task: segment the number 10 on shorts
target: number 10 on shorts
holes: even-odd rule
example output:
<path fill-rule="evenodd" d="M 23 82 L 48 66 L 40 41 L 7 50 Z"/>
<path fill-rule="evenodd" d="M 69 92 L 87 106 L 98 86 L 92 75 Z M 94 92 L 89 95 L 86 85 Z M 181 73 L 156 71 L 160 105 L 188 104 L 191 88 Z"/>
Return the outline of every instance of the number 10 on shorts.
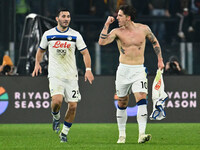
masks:
<path fill-rule="evenodd" d="M 147 89 L 147 82 L 145 82 L 141 81 L 142 87 L 143 88 Z"/>

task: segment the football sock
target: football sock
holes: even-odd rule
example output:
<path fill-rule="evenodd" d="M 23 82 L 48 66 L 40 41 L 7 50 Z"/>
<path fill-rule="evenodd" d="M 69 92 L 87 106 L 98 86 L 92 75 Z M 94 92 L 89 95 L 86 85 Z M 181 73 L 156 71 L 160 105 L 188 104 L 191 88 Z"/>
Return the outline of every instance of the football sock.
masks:
<path fill-rule="evenodd" d="M 59 120 L 60 118 L 60 111 L 56 112 L 52 112 L 52 115 L 55 120 Z"/>
<path fill-rule="evenodd" d="M 147 100 L 145 99 L 140 100 L 138 103 L 137 101 L 138 110 L 137 115 L 137 119 L 139 131 L 139 135 L 141 135 L 145 134 L 146 127 L 147 121 Z"/>
<path fill-rule="evenodd" d="M 63 134 L 67 135 L 69 131 L 71 126 L 72 126 L 72 123 L 67 123 L 69 122 L 64 121 L 64 123 L 62 131 Z"/>
<path fill-rule="evenodd" d="M 127 112 L 126 108 L 128 107 L 122 108 L 118 106 L 116 114 L 118 127 L 119 132 L 119 136 L 123 136 L 126 137 L 126 128 L 127 116 Z"/>

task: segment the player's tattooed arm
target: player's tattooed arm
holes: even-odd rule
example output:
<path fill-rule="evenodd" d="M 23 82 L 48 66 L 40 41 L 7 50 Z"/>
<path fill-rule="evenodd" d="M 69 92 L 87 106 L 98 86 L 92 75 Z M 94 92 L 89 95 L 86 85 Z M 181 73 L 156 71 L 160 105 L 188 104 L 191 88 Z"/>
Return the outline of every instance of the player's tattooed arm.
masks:
<path fill-rule="evenodd" d="M 110 33 L 106 34 L 108 33 L 101 33 L 99 39 L 99 44 L 102 45 L 106 45 L 114 41 L 115 40 L 117 36 L 116 35 L 116 31 L 114 28 Z"/>
<path fill-rule="evenodd" d="M 152 44 L 155 52 L 158 58 L 158 68 L 162 70 L 164 68 L 164 64 L 162 56 L 161 48 L 158 41 L 154 35 L 149 27 L 147 25 L 146 36 Z"/>
<path fill-rule="evenodd" d="M 147 27 L 147 37 L 150 42 L 151 42 L 153 47 L 156 54 L 156 55 L 160 55 L 161 57 L 161 49 L 158 41 L 154 35 L 149 27 Z"/>
<path fill-rule="evenodd" d="M 108 34 L 105 34 L 101 33 L 100 36 L 101 39 L 106 39 L 108 36 Z"/>
<path fill-rule="evenodd" d="M 161 48 L 159 47 L 154 47 L 154 50 L 157 56 L 158 55 L 161 53 Z"/>
<path fill-rule="evenodd" d="M 106 45 L 114 41 L 116 37 L 116 32 L 114 28 L 109 34 L 108 32 L 110 24 L 111 24 L 115 21 L 114 17 L 110 16 L 108 16 L 108 17 L 100 34 L 98 43 L 100 44 L 98 45 Z"/>

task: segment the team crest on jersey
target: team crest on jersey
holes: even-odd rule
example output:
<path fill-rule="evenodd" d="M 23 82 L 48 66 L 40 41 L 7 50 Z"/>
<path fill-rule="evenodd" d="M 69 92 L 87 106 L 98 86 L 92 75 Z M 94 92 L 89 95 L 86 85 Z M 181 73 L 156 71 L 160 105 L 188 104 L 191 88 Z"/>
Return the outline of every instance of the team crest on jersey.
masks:
<path fill-rule="evenodd" d="M 66 38 L 70 41 L 72 40 L 72 37 L 70 36 Z"/>

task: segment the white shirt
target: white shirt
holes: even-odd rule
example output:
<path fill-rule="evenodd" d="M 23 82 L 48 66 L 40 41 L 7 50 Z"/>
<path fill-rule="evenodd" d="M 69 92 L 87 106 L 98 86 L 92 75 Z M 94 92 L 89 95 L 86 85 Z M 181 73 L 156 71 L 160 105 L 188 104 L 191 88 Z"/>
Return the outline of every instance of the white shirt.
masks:
<path fill-rule="evenodd" d="M 75 52 L 76 46 L 79 51 L 85 50 L 87 48 L 85 43 L 80 33 L 68 27 L 68 28 L 65 32 L 61 32 L 55 27 L 45 32 L 42 37 L 40 44 L 40 48 L 44 50 L 46 50 L 48 46 L 49 55 L 48 76 L 49 77 L 54 77 L 64 79 L 77 79 L 78 81 L 78 75 L 75 56 Z"/>

